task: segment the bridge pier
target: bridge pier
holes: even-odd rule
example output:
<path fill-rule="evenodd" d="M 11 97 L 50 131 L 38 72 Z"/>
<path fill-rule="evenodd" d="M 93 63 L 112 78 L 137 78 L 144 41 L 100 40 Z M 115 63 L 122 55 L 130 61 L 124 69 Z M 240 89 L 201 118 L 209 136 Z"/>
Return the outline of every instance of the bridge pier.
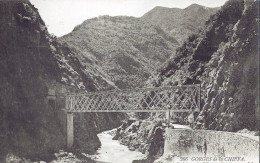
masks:
<path fill-rule="evenodd" d="M 167 115 L 167 112 L 166 111 L 167 127 L 169 128 L 170 127 L 170 120 L 171 120 L 171 111 L 169 110 Z M 168 115 L 168 116 L 167 116 Z"/>
<path fill-rule="evenodd" d="M 73 145 L 74 139 L 74 135 L 73 120 L 73 113 L 69 112 L 67 112 L 67 148 L 70 149 Z"/>

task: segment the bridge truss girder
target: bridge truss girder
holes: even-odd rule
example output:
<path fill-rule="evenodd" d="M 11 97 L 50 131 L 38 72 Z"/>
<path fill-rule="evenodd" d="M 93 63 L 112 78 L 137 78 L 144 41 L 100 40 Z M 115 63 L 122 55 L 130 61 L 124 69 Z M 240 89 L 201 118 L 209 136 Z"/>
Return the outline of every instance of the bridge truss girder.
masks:
<path fill-rule="evenodd" d="M 67 127 L 67 147 L 70 148 L 72 147 L 74 140 L 73 117 L 73 113 L 78 112 L 164 112 L 169 111 L 168 122 L 168 126 L 170 123 L 170 112 L 189 112 L 194 110 L 199 111 L 200 109 L 200 85 L 183 85 L 185 86 L 162 87 L 139 89 L 127 90 L 123 90 L 103 91 L 91 93 L 79 94 L 71 94 L 66 96 Z"/>
<path fill-rule="evenodd" d="M 184 86 L 162 87 L 150 88 L 127 90 L 123 90 L 103 91 L 91 93 L 81 94 L 71 94 L 66 96 L 66 111 L 69 112 L 161 112 L 170 110 L 174 112 L 186 112 L 196 110 L 200 110 L 200 85 L 182 85 Z"/>

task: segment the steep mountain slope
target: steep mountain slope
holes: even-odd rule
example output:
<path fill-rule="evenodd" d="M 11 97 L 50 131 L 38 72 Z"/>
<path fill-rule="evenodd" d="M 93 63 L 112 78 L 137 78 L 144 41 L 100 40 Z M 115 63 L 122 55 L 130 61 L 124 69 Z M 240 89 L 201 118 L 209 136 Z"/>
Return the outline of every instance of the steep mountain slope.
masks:
<path fill-rule="evenodd" d="M 0 162 L 4 162 L 5 154 L 12 153 L 19 156 L 31 158 L 37 160 L 49 160 L 53 153 L 58 150 L 66 147 L 66 113 L 62 110 L 65 106 L 65 94 L 73 92 L 79 92 L 114 88 L 100 77 L 96 75 L 84 73 L 82 66 L 79 61 L 67 47 L 62 46 L 51 36 L 48 33 L 44 23 L 40 17 L 38 12 L 28 0 L 16 0 L 14 1 L 0 1 L 0 84 L 0 136 L 1 140 L 0 145 Z M 93 152 L 100 144 L 100 143 L 95 133 L 118 126 L 120 121 L 124 116 L 116 114 L 75 114 L 75 147 L 78 151 Z"/>
<path fill-rule="evenodd" d="M 215 13 L 217 9 L 212 9 L 197 5 L 192 5 L 184 9 L 172 9 L 157 7 L 140 18 L 122 16 L 118 17 L 103 16 L 87 20 L 78 26 L 70 33 L 58 39 L 63 43 L 63 44 L 73 50 L 80 61 L 85 67 L 85 71 L 92 74 L 98 74 L 111 84 L 119 88 L 123 88 L 142 87 L 144 83 L 153 71 L 159 68 L 168 58 L 173 56 L 178 46 L 189 34 L 194 33 L 204 24 L 211 14 Z"/>
<path fill-rule="evenodd" d="M 161 28 L 168 34 L 173 37 L 177 39 L 177 41 L 181 44 L 187 39 L 189 35 L 197 33 L 199 29 L 203 26 L 205 22 L 209 19 L 210 15 L 211 15 L 215 14 L 218 9 L 219 8 L 210 8 L 202 6 L 195 4 L 193 4 L 188 7 L 184 9 L 175 8 L 157 7 L 156 7 L 141 17 L 141 20 L 148 23 L 159 26 Z"/>
<path fill-rule="evenodd" d="M 60 39 L 64 44 L 77 52 L 77 56 L 81 62 L 86 67 L 85 71 L 97 73 L 120 88 L 139 87 L 146 81 L 149 76 L 151 71 L 156 69 L 162 63 L 172 55 L 178 45 L 177 41 L 172 37 L 170 37 L 158 27 L 153 26 L 149 24 L 145 24 L 137 18 L 129 17 L 117 17 L 104 16 L 88 20 L 87 20 L 77 27 L 70 33 L 64 36 Z"/>
<path fill-rule="evenodd" d="M 175 57 L 169 61 L 164 67 L 159 70 L 157 74 L 150 78 L 148 85 L 158 86 L 184 84 L 201 84 L 202 92 L 201 110 L 196 120 L 196 127 L 201 128 L 217 130 L 236 131 L 245 128 L 252 130 L 257 130 L 258 123 L 259 107 L 258 64 L 259 60 L 258 53 L 258 26 L 259 22 L 258 13 L 258 1 L 248 0 L 230 0 L 222 7 L 220 11 L 209 19 L 204 30 L 198 34 L 190 36 L 188 40 L 184 43 L 182 47 L 178 49 Z"/>

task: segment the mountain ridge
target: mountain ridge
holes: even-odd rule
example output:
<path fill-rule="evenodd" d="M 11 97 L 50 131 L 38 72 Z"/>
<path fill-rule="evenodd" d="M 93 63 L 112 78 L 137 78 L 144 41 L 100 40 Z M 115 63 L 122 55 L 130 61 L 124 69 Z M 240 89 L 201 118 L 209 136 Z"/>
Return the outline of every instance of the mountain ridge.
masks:
<path fill-rule="evenodd" d="M 93 74 L 97 73 L 118 88 L 124 89 L 127 88 L 142 87 L 147 78 L 169 58 L 175 55 L 176 48 L 181 44 L 176 37 L 184 38 L 187 36 L 182 34 L 189 32 L 194 25 L 198 29 L 197 23 L 202 24 L 206 23 L 206 17 L 209 17 L 213 10 L 205 11 L 205 18 L 201 19 L 195 21 L 196 17 L 190 17 L 192 12 L 201 12 L 199 11 L 195 11 L 198 8 L 203 8 L 203 6 L 193 5 L 187 9 L 193 11 L 189 11 L 188 16 L 184 19 L 191 19 L 188 24 L 183 29 L 181 23 L 175 28 L 177 33 L 181 27 L 183 32 L 181 32 L 177 35 L 168 34 L 169 32 L 161 25 L 147 21 L 147 15 L 150 12 L 139 18 L 126 16 L 110 16 L 106 15 L 86 20 L 81 24 L 76 26 L 71 33 L 65 35 L 59 38 L 59 42 L 76 51 L 78 58 L 86 68 L 84 71 L 88 71 Z M 169 11 L 173 11 L 172 9 L 161 7 L 155 7 L 155 9 L 163 10 L 167 16 Z M 170 24 L 178 18 L 175 17 L 171 20 Z M 182 12 L 185 10 L 179 9 L 177 10 Z M 154 15 L 152 19 L 157 19 Z M 157 16 L 161 16 L 157 12 Z M 164 18 L 162 21 L 166 21 Z"/>
<path fill-rule="evenodd" d="M 144 24 L 136 18 L 132 17 L 119 16 L 115 17 L 105 16 L 91 19 L 85 21 L 74 29 L 73 32 L 64 36 L 59 38 L 60 42 L 70 46 L 70 48 L 76 50 L 82 61 L 87 57 L 90 62 L 84 65 L 90 70 L 95 71 L 93 67 L 97 67 L 103 76 L 108 76 L 110 81 L 120 88 L 140 87 L 150 74 L 151 70 L 154 70 L 171 55 L 173 55 L 173 51 L 177 48 L 178 43 L 175 39 L 169 36 L 159 28 L 148 24 Z M 158 55 L 159 51 L 161 55 Z"/>
<path fill-rule="evenodd" d="M 189 35 L 194 34 L 200 29 L 209 18 L 212 15 L 220 8 L 211 8 L 196 4 L 193 4 L 183 9 L 178 8 L 156 7 L 149 11 L 140 18 L 142 21 L 147 22 L 151 24 L 156 25 L 160 27 L 166 32 L 170 34 L 170 36 L 177 38 L 178 42 L 181 44 L 187 39 Z"/>

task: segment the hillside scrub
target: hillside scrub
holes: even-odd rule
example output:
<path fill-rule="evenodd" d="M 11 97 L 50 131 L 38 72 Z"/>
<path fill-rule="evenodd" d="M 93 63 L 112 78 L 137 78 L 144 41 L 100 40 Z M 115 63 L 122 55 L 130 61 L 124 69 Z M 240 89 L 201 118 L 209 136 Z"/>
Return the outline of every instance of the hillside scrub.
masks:
<path fill-rule="evenodd" d="M 201 84 L 202 93 L 201 106 L 201 110 L 199 114 L 196 118 L 196 128 L 231 131 L 237 131 L 246 128 L 250 130 L 257 130 L 259 121 L 258 116 L 259 110 L 258 106 L 259 102 L 258 87 L 258 25 L 259 19 L 257 14 L 258 8 L 258 2 L 251 0 L 244 1 L 240 0 L 230 0 L 214 15 L 207 21 L 204 29 L 198 34 L 191 35 L 177 51 L 176 55 L 171 59 L 148 80 L 147 84 L 150 86 L 160 86 L 196 84 Z"/>

